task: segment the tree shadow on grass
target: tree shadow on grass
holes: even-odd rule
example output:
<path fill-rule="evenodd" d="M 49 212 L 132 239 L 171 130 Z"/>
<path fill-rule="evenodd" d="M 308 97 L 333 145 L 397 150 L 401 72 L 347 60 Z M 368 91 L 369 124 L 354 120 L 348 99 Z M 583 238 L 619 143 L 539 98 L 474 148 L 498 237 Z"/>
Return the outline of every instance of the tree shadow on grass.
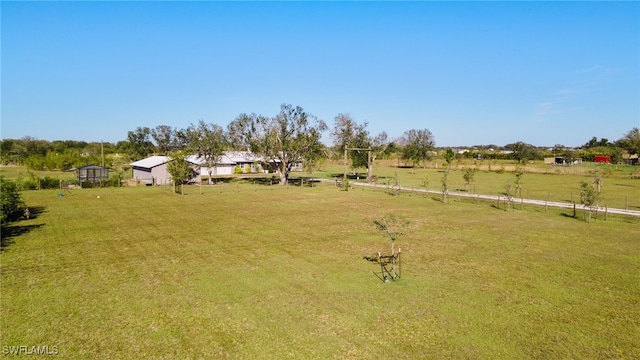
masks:
<path fill-rule="evenodd" d="M 279 177 L 273 176 L 271 177 L 258 177 L 242 179 L 247 183 L 254 185 L 267 186 L 280 186 L 280 181 Z M 321 181 L 311 177 L 296 177 L 292 178 L 289 178 L 287 185 L 291 186 L 306 187 L 313 187 Z"/>
<path fill-rule="evenodd" d="M 3 252 L 9 246 L 14 243 L 16 238 L 33 230 L 44 226 L 44 224 L 35 224 L 33 225 L 14 225 L 4 226 L 4 224 L 0 230 L 1 231 L 0 242 L 0 252 Z"/>
<path fill-rule="evenodd" d="M 0 252 L 2 252 L 9 246 L 14 243 L 16 238 L 33 230 L 44 226 L 44 224 L 23 225 L 25 220 L 24 216 L 21 221 L 11 223 L 7 224 L 2 224 L 0 231 Z M 45 207 L 29 207 L 29 220 L 35 219 L 45 211 Z"/>
<path fill-rule="evenodd" d="M 575 214 L 563 212 L 561 214 L 562 217 L 577 220 L 583 221 L 585 220 L 578 215 L 580 214 L 573 215 Z"/>

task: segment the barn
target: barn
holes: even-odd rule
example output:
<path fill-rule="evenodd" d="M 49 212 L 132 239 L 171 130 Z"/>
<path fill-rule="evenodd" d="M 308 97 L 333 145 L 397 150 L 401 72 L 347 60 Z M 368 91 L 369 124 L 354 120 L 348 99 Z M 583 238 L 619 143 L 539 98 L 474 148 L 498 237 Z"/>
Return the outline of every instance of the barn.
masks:
<path fill-rule="evenodd" d="M 170 184 L 171 180 L 171 176 L 167 169 L 167 164 L 171 159 L 167 156 L 152 156 L 129 164 L 133 167 L 133 179 L 145 184 L 150 185 L 154 184 L 163 185 Z"/>
<path fill-rule="evenodd" d="M 172 177 L 168 170 L 167 166 L 171 159 L 169 156 L 159 156 L 155 155 L 129 164 L 133 167 L 133 178 L 139 182 L 148 185 L 168 185 L 172 183 Z M 193 177 L 188 181 L 191 183 L 196 182 L 200 182 L 200 174 L 197 164 L 187 158 L 186 160 L 188 161 L 193 169 Z"/>

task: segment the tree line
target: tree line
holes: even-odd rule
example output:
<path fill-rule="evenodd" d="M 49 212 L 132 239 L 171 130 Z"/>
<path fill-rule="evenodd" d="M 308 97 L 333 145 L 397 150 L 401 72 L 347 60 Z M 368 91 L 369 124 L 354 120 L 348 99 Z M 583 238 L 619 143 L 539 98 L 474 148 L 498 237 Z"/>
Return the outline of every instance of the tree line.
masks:
<path fill-rule="evenodd" d="M 376 159 L 393 157 L 403 161 L 405 166 L 423 166 L 437 154 L 435 136 L 427 129 L 409 129 L 399 138 L 391 139 L 385 131 L 375 134 L 370 133 L 367 122 L 358 122 L 348 113 L 339 113 L 333 120 L 333 127 L 329 128 L 327 124 L 299 106 L 283 104 L 275 116 L 241 113 L 225 127 L 202 120 L 183 129 L 179 129 L 168 125 L 159 125 L 154 128 L 140 127 L 127 132 L 127 139 L 115 143 L 62 140 L 48 141 L 25 137 L 21 139 L 3 139 L 0 143 L 1 161 L 6 164 L 11 163 L 22 164 L 34 170 L 64 170 L 88 164 L 101 164 L 106 157 L 105 165 L 111 167 L 117 162 L 124 164 L 155 154 L 175 157 L 179 154 L 198 154 L 211 169 L 226 150 L 250 150 L 268 162 L 280 176 L 280 183 L 286 183 L 289 173 L 295 164 L 304 163 L 307 168 L 312 168 L 324 159 L 342 160 L 346 155 L 352 169 L 363 168 L 367 170 L 367 176 L 371 177 L 374 163 Z M 640 154 L 640 131 L 636 126 L 616 141 L 593 138 L 576 150 L 557 143 L 552 149 L 538 147 L 520 141 L 500 147 L 495 145 L 469 147 L 466 152 L 453 155 L 459 157 L 494 159 L 511 159 L 521 162 L 538 159 L 548 156 L 564 156 L 568 161 L 579 158 L 590 162 L 597 155 L 608 155 L 615 164 L 623 161 L 623 154 Z M 322 134 L 330 129 L 332 144 L 327 146 L 321 142 Z"/>

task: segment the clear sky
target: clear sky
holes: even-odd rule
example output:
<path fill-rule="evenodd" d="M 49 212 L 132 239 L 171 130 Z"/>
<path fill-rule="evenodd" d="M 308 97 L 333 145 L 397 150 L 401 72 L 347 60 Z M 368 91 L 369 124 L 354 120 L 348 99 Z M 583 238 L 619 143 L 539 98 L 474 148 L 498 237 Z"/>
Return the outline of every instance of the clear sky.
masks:
<path fill-rule="evenodd" d="M 225 126 L 242 112 L 274 116 L 282 103 L 299 105 L 332 127 L 336 114 L 349 112 L 358 123 L 367 121 L 372 135 L 385 131 L 394 139 L 410 129 L 430 129 L 438 146 L 494 144 L 501 145 L 521 141 L 540 146 L 584 144 L 594 136 L 615 141 L 640 123 L 640 2 L 19 2 L 1 1 L 1 138 L 31 137 L 47 140 L 121 141 L 136 127 L 166 125 L 181 129 L 200 120 Z"/>

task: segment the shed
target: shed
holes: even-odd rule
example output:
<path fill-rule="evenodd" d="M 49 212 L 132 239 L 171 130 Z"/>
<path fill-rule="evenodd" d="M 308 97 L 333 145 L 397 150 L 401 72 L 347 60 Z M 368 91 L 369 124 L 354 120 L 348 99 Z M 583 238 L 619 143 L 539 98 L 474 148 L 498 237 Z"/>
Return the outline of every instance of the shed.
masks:
<path fill-rule="evenodd" d="M 171 159 L 169 156 L 152 156 L 129 164 L 133 167 L 133 179 L 148 185 L 167 185 L 172 183 L 172 177 L 168 170 L 167 166 Z M 188 161 L 193 169 L 193 176 L 189 181 L 189 183 L 196 183 L 200 181 L 200 172 L 195 164 L 188 158 L 184 160 Z"/>
<path fill-rule="evenodd" d="M 72 169 L 76 171 L 78 182 L 80 185 L 84 182 L 100 183 L 103 180 L 107 180 L 109 175 L 108 172 L 108 168 L 101 166 L 91 164 Z"/>
<path fill-rule="evenodd" d="M 596 155 L 594 158 L 594 162 L 599 163 L 610 163 L 611 159 L 610 160 L 610 156 L 606 156 Z"/>
<path fill-rule="evenodd" d="M 167 164 L 171 159 L 167 156 L 152 156 L 129 164 L 133 167 L 133 178 L 148 185 L 157 184 L 170 184 L 171 176 L 167 169 Z"/>

